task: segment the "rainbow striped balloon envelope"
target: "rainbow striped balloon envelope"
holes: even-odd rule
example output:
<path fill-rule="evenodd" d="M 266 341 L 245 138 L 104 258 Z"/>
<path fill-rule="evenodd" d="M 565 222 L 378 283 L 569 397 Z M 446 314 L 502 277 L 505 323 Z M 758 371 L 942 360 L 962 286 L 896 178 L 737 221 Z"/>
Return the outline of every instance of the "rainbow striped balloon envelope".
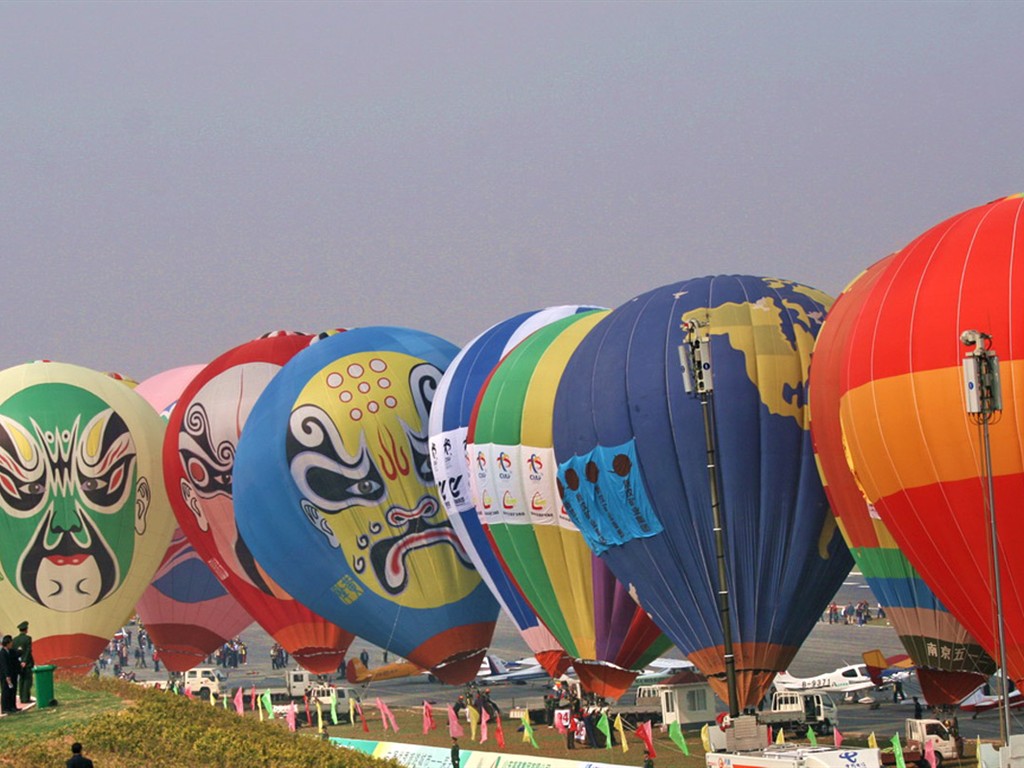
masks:
<path fill-rule="evenodd" d="M 859 311 L 846 320 L 839 386 L 840 425 L 856 480 L 906 557 L 943 604 L 993 657 L 998 658 L 982 429 L 968 413 L 962 361 L 971 348 L 960 341 L 964 331 L 976 330 L 991 336 L 987 342 L 1000 358 L 1003 401 L 1002 413 L 990 424 L 991 453 L 999 555 L 1004 595 L 1007 667 L 1014 680 L 1024 683 L 1024 572 L 1019 554 L 1024 540 L 1024 522 L 1017 509 L 1024 498 L 1024 444 L 1019 407 L 1024 387 L 1024 324 L 1018 308 L 1024 292 L 1024 266 L 1019 255 L 1024 242 L 1024 198 L 1016 194 L 951 217 L 918 237 L 891 258 L 862 298 Z"/>
<path fill-rule="evenodd" d="M 568 653 L 584 687 L 600 695 L 618 699 L 632 683 L 641 668 L 669 648 L 670 643 L 601 560 L 593 555 L 578 527 L 567 517 L 559 499 L 552 436 L 552 418 L 556 389 L 564 366 L 581 339 L 607 314 L 607 310 L 573 315 L 545 326 L 525 339 L 498 364 L 479 396 L 470 426 L 469 445 L 475 506 L 496 551 L 532 607 Z"/>

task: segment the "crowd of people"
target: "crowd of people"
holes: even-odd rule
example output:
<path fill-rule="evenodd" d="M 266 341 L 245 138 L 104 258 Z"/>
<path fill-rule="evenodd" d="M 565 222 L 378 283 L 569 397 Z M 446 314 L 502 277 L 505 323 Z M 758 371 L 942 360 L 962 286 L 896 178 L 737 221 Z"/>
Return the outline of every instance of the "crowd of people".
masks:
<path fill-rule="evenodd" d="M 863 626 L 873 618 L 880 619 L 886 619 L 886 614 L 882 605 L 877 603 L 874 617 L 867 599 L 855 603 L 851 601 L 846 606 L 841 606 L 835 602 L 831 603 L 821 617 L 821 621 L 831 624 L 839 624 Z"/>
<path fill-rule="evenodd" d="M 226 642 L 219 648 L 207 659 L 207 663 L 216 665 L 225 668 L 236 668 L 247 664 L 247 654 L 248 650 L 246 644 L 237 637 Z"/>

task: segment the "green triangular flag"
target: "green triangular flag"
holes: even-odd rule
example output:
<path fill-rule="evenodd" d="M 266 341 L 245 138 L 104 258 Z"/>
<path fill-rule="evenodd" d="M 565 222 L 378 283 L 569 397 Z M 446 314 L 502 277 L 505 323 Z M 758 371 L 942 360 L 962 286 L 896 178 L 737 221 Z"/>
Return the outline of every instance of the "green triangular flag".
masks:
<path fill-rule="evenodd" d="M 678 721 L 670 723 L 668 733 L 671 740 L 680 748 L 684 755 L 689 755 L 690 753 L 684 736 Z"/>
<path fill-rule="evenodd" d="M 611 749 L 611 730 L 606 712 L 602 712 L 601 716 L 595 726 L 605 737 L 605 749 Z"/>
<path fill-rule="evenodd" d="M 817 739 L 812 727 L 808 726 L 806 736 L 811 746 L 817 746 Z"/>
<path fill-rule="evenodd" d="M 906 767 L 899 735 L 897 732 L 891 740 L 897 768 L 906 768 Z"/>

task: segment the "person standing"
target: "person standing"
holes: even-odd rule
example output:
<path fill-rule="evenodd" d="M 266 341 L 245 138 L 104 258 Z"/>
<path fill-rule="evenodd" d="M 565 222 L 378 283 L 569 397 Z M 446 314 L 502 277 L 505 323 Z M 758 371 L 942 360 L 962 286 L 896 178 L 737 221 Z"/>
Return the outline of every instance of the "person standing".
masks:
<path fill-rule="evenodd" d="M 12 649 L 20 659 L 19 684 L 19 695 L 20 701 L 23 706 L 30 702 L 33 679 L 34 659 L 32 653 L 32 638 L 27 633 L 29 626 L 28 621 L 23 621 L 18 625 L 19 633 L 12 641 Z"/>
<path fill-rule="evenodd" d="M 16 702 L 17 680 L 19 664 L 18 659 L 11 649 L 12 639 L 10 635 L 4 635 L 0 641 L 0 712 L 5 714 L 19 711 Z"/>
<path fill-rule="evenodd" d="M 451 757 L 451 762 L 452 768 L 460 768 L 460 748 L 458 740 L 455 736 L 452 736 Z"/>
<path fill-rule="evenodd" d="M 66 768 L 93 768 L 93 762 L 82 754 L 82 745 L 78 742 L 74 742 L 71 747 L 72 757 L 67 760 L 66 764 Z"/>
<path fill-rule="evenodd" d="M 917 696 L 913 696 L 914 712 L 914 718 L 918 720 L 922 718 L 923 714 L 923 707 L 919 700 Z"/>

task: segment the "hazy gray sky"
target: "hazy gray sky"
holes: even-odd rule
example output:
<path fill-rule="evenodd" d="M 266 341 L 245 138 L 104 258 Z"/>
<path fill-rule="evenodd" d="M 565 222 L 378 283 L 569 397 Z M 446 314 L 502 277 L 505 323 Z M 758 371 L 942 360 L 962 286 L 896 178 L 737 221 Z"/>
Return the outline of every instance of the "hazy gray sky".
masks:
<path fill-rule="evenodd" d="M 685 277 L 719 273 L 762 274 L 794 279 L 836 294 L 862 269 L 951 214 L 1023 188 L 1024 77 L 1021 73 L 1024 3 L 241 3 L 22 3 L 0 2 L 0 239 L 3 293 L 1 367 L 43 357 L 144 377 L 178 365 L 207 362 L 228 348 L 268 330 L 387 324 L 422 328 L 461 344 L 491 324 L 526 309 L 567 302 L 615 306 L 644 291 Z"/>

